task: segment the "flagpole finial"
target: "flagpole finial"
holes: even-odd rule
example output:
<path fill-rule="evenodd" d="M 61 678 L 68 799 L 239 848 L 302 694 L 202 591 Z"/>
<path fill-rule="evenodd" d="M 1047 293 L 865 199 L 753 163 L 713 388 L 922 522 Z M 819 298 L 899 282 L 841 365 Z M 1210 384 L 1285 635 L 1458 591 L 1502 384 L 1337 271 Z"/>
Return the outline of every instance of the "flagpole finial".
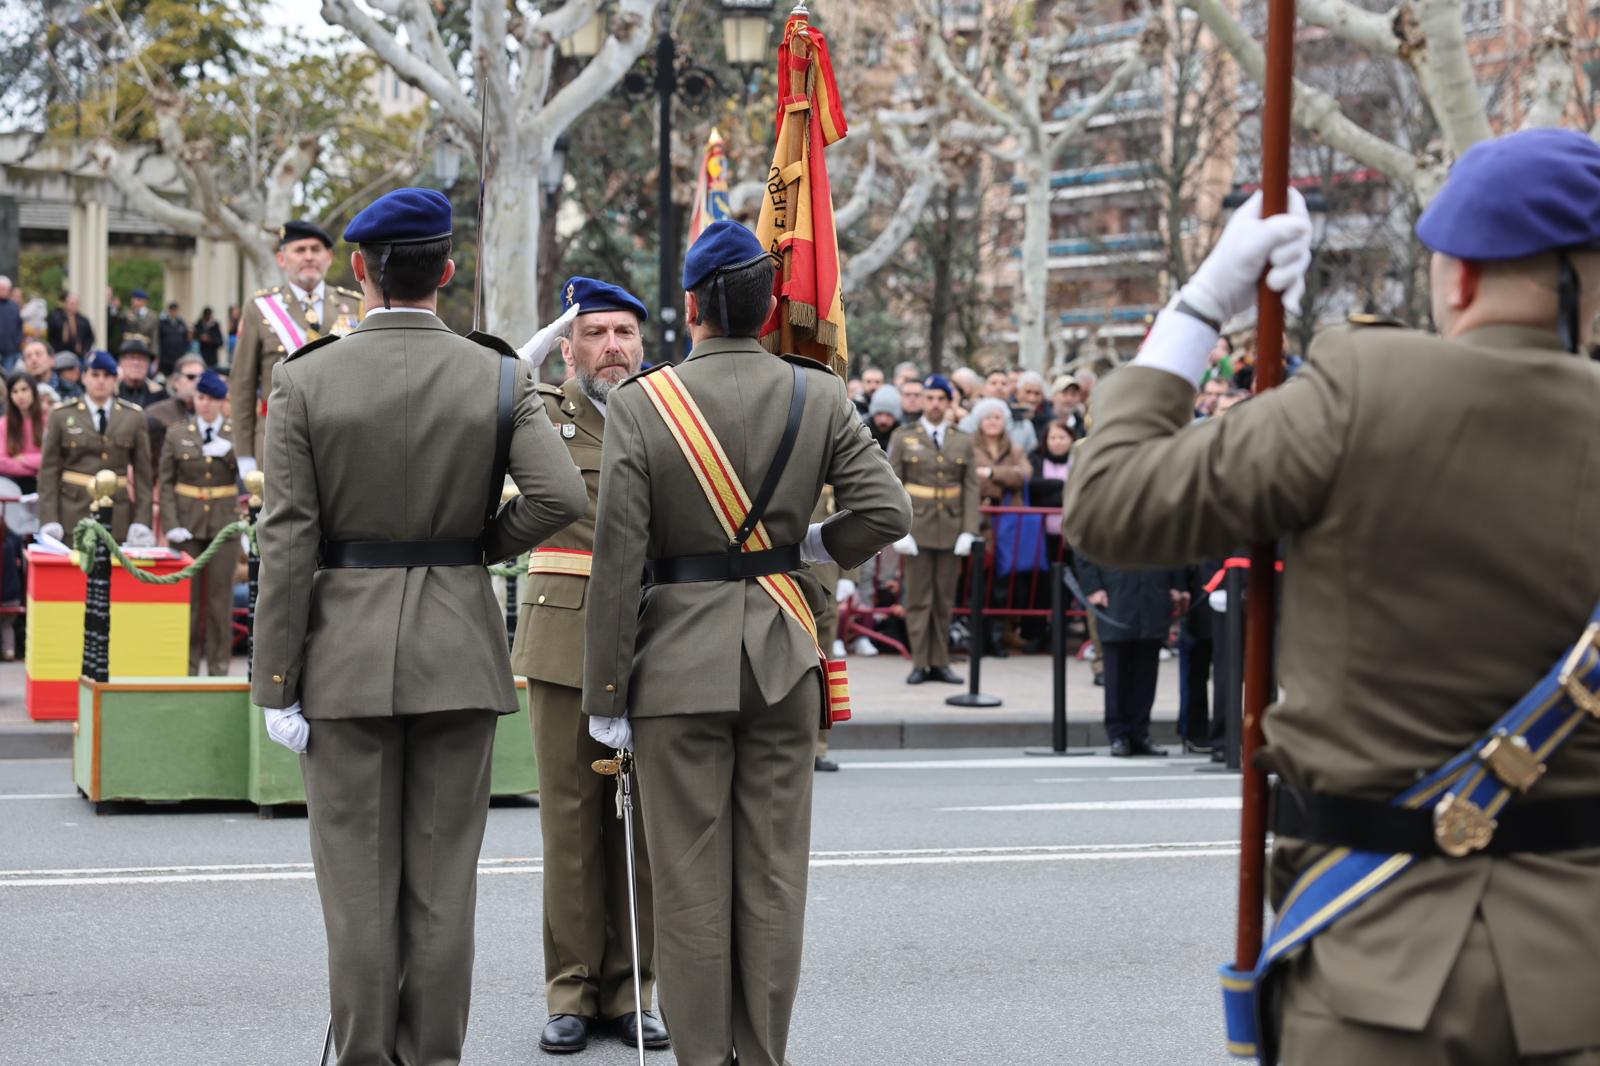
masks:
<path fill-rule="evenodd" d="M 806 5 L 805 0 L 797 0 L 795 6 L 791 12 L 790 16 L 791 18 L 797 15 L 804 17 L 809 17 L 809 12 Z"/>

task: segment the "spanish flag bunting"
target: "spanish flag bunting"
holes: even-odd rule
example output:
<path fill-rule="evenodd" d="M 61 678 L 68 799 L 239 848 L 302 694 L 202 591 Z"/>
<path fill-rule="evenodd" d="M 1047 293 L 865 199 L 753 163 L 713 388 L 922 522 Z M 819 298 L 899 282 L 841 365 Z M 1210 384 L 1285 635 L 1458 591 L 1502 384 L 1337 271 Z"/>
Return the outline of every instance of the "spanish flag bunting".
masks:
<path fill-rule="evenodd" d="M 709 133 L 699 173 L 689 227 L 687 245 L 692 245 L 705 228 L 714 222 L 731 219 L 726 155 L 719 132 L 714 127 Z"/>
<path fill-rule="evenodd" d="M 842 305 L 840 261 L 831 195 L 824 150 L 848 133 L 826 39 L 809 21 L 803 6 L 789 16 L 780 50 L 776 145 L 756 233 L 779 260 L 774 292 L 778 305 L 763 330 L 762 342 L 777 354 L 798 354 L 813 358 L 844 377 L 847 363 L 846 323 Z"/>

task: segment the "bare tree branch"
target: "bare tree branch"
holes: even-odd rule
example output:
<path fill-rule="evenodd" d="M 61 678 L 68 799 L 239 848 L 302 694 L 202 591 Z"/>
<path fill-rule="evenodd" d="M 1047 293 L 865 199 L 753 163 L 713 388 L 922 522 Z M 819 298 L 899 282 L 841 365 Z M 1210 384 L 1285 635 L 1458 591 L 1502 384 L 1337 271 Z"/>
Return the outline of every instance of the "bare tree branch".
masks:
<path fill-rule="evenodd" d="M 841 279 L 842 292 L 848 293 L 889 263 L 910 236 L 921 217 L 933 190 L 943 182 L 943 169 L 939 164 L 940 141 L 935 134 L 921 151 L 908 159 L 908 163 L 918 171 L 915 179 L 906 190 L 888 224 L 868 246 L 845 263 Z M 890 127 L 890 138 L 900 137 L 901 147 L 905 147 L 904 136 L 898 128 Z"/>
<path fill-rule="evenodd" d="M 1557 20 L 1543 28 L 1534 46 L 1534 63 L 1529 75 L 1527 112 L 1524 120 L 1527 127 L 1555 127 L 1564 125 L 1576 84 L 1571 52 L 1572 38 L 1564 17 L 1558 15 Z"/>
<path fill-rule="evenodd" d="M 1399 55 L 1401 42 L 1395 31 L 1396 20 L 1399 16 L 1398 8 L 1382 13 L 1365 10 L 1346 0 L 1297 0 L 1297 14 L 1306 22 L 1329 30 L 1342 39 L 1366 51 L 1393 56 Z"/>
<path fill-rule="evenodd" d="M 1053 133 L 1043 147 L 1047 159 L 1053 162 L 1067 145 L 1087 128 L 1090 121 L 1103 111 L 1113 98 L 1125 88 L 1132 79 L 1149 66 L 1149 56 L 1142 51 L 1125 60 L 1095 95 L 1085 102 L 1082 108 Z"/>
<path fill-rule="evenodd" d="M 343 27 L 354 35 L 402 78 L 429 96 L 441 109 L 447 118 L 475 137 L 478 124 L 477 110 L 461 88 L 455 70 L 439 70 L 419 55 L 410 51 L 363 10 L 355 0 L 322 0 L 321 15 L 326 22 Z"/>
<path fill-rule="evenodd" d="M 1020 128 L 1017 118 L 986 98 L 966 75 L 956 67 L 950 57 L 942 35 L 935 26 L 923 35 L 935 64 L 942 78 L 964 99 L 976 110 L 990 121 L 1015 132 Z"/>
<path fill-rule="evenodd" d="M 1413 0 L 1420 45 L 1412 43 L 1401 53 L 1411 63 L 1453 155 L 1459 155 L 1472 145 L 1493 136 L 1467 47 L 1463 19 L 1463 5 L 1457 0 Z"/>
<path fill-rule="evenodd" d="M 856 177 L 849 200 L 840 208 L 835 211 L 835 226 L 841 230 L 851 229 L 865 215 L 871 203 L 873 187 L 876 177 L 876 141 L 870 137 L 870 130 L 866 149 L 867 157 L 860 172 Z"/>

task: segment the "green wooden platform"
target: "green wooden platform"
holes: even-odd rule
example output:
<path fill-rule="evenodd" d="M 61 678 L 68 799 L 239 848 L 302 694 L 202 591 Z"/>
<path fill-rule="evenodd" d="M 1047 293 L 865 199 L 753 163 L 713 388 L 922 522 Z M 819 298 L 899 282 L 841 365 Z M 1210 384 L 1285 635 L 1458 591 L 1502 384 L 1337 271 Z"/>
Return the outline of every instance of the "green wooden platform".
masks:
<path fill-rule="evenodd" d="M 267 738 L 262 712 L 250 703 L 248 684 L 241 678 L 126 678 L 101 683 L 80 679 L 78 716 L 73 747 L 73 778 L 80 792 L 94 804 L 127 801 L 241 800 L 266 808 L 306 802 L 297 756 Z M 499 718 L 492 767 L 493 796 L 527 795 L 538 791 L 538 773 L 534 754 L 525 683 L 518 681 L 520 712 Z"/>

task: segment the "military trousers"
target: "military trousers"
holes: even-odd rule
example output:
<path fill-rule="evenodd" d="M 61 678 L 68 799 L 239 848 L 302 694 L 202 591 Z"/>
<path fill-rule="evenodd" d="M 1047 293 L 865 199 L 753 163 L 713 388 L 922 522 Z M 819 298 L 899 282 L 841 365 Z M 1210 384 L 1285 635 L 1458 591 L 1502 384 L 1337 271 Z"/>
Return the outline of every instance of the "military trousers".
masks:
<path fill-rule="evenodd" d="M 328 940 L 330 996 L 338 1066 L 453 1066 L 460 1062 L 470 1004 L 478 859 L 488 812 L 492 750 L 498 716 L 494 712 L 465 710 L 404 716 L 312 720 L 308 750 L 302 757 L 313 861 Z"/>
<path fill-rule="evenodd" d="M 1317 965 L 1315 944 L 1289 963 L 1284 980 L 1280 1062 L 1285 1066 L 1348 1066 L 1352 1063 L 1380 1063 L 1384 1066 L 1600 1066 L 1600 1047 L 1536 1056 L 1519 1055 L 1501 975 L 1485 925 L 1480 917 L 1473 924 L 1426 1027 L 1421 1032 L 1387 1028 L 1339 1018 L 1327 1005 L 1325 992 L 1330 978 Z"/>
<path fill-rule="evenodd" d="M 949 666 L 949 638 L 961 561 L 951 550 L 921 548 L 917 555 L 902 559 L 905 594 L 906 622 L 914 667 L 922 668 Z"/>
<path fill-rule="evenodd" d="M 646 821 L 655 887 L 657 960 L 663 1010 L 679 1066 L 730 1066 L 736 1053 L 740 1066 L 784 1066 L 802 956 L 811 828 L 814 745 L 823 696 L 818 671 L 809 671 L 783 699 L 771 705 L 763 699 L 747 658 L 743 660 L 740 711 L 633 719 L 640 787 L 647 798 Z"/>
<path fill-rule="evenodd" d="M 233 597 L 234 581 L 241 553 L 239 537 L 236 533 L 228 539 L 204 570 L 190 579 L 191 614 L 190 621 L 189 674 L 197 677 L 202 657 L 207 665 L 209 677 L 227 676 L 231 662 Z M 182 549 L 196 558 L 208 548 L 211 541 L 195 540 L 181 544 Z"/>
<path fill-rule="evenodd" d="M 529 679 L 529 697 L 540 783 L 540 821 L 543 844 L 543 945 L 548 1013 L 610 1019 L 633 1012 L 632 956 L 625 829 L 616 811 L 616 779 L 595 773 L 591 763 L 615 754 L 589 737 L 587 717 L 581 712 L 583 690 Z M 635 796 L 635 850 L 640 928 L 641 992 L 645 1009 L 651 1009 L 654 989 L 653 953 L 655 941 L 652 888 L 641 793 Z"/>

